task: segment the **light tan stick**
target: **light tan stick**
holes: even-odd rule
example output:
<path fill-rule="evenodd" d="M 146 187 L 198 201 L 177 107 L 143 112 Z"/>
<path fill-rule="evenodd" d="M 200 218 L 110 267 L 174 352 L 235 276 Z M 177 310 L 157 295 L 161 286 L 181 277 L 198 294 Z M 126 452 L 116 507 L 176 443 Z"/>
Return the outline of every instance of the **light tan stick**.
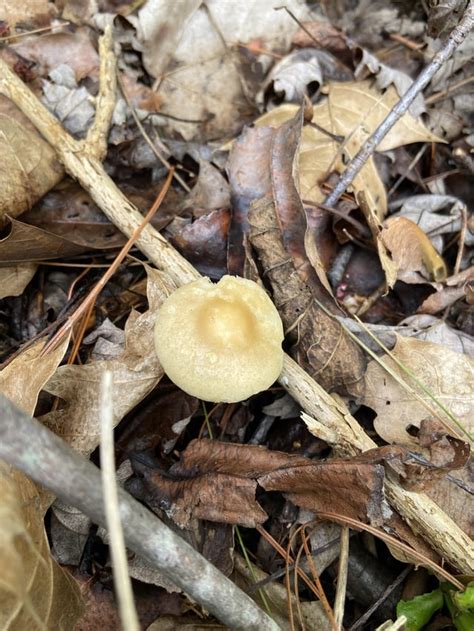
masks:
<path fill-rule="evenodd" d="M 80 182 L 109 219 L 129 238 L 143 218 L 135 206 L 128 201 L 105 172 L 99 160 L 87 151 L 87 146 L 71 138 L 58 122 L 4 62 L 0 59 L 0 92 L 12 100 L 54 148 L 69 174 Z M 312 433 L 328 441 L 340 454 L 353 455 L 374 447 L 374 443 L 350 414 L 345 405 L 329 395 L 290 358 L 286 356 L 280 382 L 310 416 L 303 417 Z M 474 552 L 472 540 L 433 502 L 425 495 L 405 491 L 396 481 L 386 480 L 386 490 L 389 501 L 415 531 L 423 536 L 435 550 L 455 567 L 465 573 L 474 573 Z M 166 271 L 178 286 L 199 278 L 199 273 L 152 226 L 147 225 L 137 242 L 138 246 L 158 268 Z"/>

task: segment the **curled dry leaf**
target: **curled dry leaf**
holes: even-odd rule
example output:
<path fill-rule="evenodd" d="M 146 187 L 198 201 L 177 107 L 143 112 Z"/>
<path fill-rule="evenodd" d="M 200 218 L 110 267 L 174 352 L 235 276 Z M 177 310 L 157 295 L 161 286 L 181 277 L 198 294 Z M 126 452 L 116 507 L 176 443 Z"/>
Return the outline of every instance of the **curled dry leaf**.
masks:
<path fill-rule="evenodd" d="M 152 507 L 163 509 L 181 527 L 187 527 L 191 519 L 195 518 L 254 527 L 267 519 L 266 513 L 255 500 L 257 484 L 266 490 L 283 492 L 290 501 L 313 512 L 325 510 L 330 503 L 334 512 L 377 524 L 382 523 L 383 481 L 383 469 L 380 465 L 337 460 L 315 463 L 307 458 L 269 450 L 263 447 L 233 444 L 207 440 L 193 440 L 182 454 L 181 459 L 165 474 L 138 462 L 133 465 L 141 477 L 134 484 L 134 491 Z"/>
<path fill-rule="evenodd" d="M 170 242 L 178 249 L 183 256 L 197 268 L 200 273 L 217 280 L 227 272 L 227 238 L 230 219 L 230 214 L 228 210 L 216 210 L 199 217 L 192 223 L 187 225 L 176 235 L 170 238 Z"/>
<path fill-rule="evenodd" d="M 0 615 L 0 627 L 18 631 L 35 628 L 72 629 L 82 610 L 81 597 L 74 580 L 53 561 L 44 527 L 44 514 L 49 504 L 49 498 L 32 482 L 25 475 L 5 464 L 0 463 L 0 495 L 2 499 L 0 513 L 0 563 L 2 570 L 0 581 L 0 600 L 2 604 Z M 9 365 L 0 372 L 0 391 L 17 405 L 29 413 L 33 414 L 39 392 L 49 377 L 54 373 L 66 350 L 68 343 L 67 338 L 57 349 L 44 358 L 39 356 L 45 342 L 38 342 L 18 355 Z"/>
<path fill-rule="evenodd" d="M 429 238 L 418 225 L 406 217 L 388 218 L 385 224 L 380 236 L 383 243 L 388 249 L 394 262 L 398 269 L 397 274 L 398 278 L 406 282 L 419 282 L 417 278 L 413 279 L 412 272 L 422 272 L 424 276 L 435 281 L 443 281 L 447 275 L 447 269 L 445 263 L 432 244 Z"/>
<path fill-rule="evenodd" d="M 319 127 L 307 125 L 303 128 L 299 157 L 299 177 L 301 197 L 316 202 L 322 202 L 324 198 L 320 186 L 331 171 L 343 172 L 347 161 L 354 157 L 364 142 L 374 131 L 391 110 L 399 98 L 395 89 L 392 85 L 382 94 L 367 81 L 357 82 L 330 83 L 327 89 L 328 98 L 314 108 L 312 122 Z M 377 147 L 377 151 L 386 151 L 407 144 L 418 142 L 442 141 L 434 135 L 421 123 L 407 112 L 395 125 Z M 365 192 L 370 207 L 377 217 L 382 220 L 387 210 L 386 192 L 372 158 L 370 158 L 354 181 L 352 186 L 355 192 Z M 284 105 L 258 118 L 257 124 L 278 126 L 295 115 L 298 106 Z"/>
<path fill-rule="evenodd" d="M 147 293 L 149 305 L 149 310 L 142 314 L 132 311 L 125 326 L 125 347 L 121 355 L 111 360 L 95 360 L 83 365 L 69 365 L 60 367 L 45 386 L 46 390 L 62 400 L 62 407 L 41 417 L 42 422 L 63 438 L 78 451 L 89 455 L 100 442 L 99 410 L 101 377 L 105 370 L 112 371 L 114 386 L 114 421 L 115 425 L 156 386 L 163 374 L 154 349 L 153 330 L 157 309 L 165 298 L 173 289 L 167 275 L 147 267 L 148 278 Z"/>
<path fill-rule="evenodd" d="M 251 242 L 256 250 L 272 286 L 274 300 L 283 320 L 286 332 L 294 346 L 293 351 L 299 363 L 327 389 L 358 396 L 365 363 L 360 349 L 346 336 L 339 324 L 323 312 L 312 299 L 316 296 L 331 312 L 335 309 L 329 286 L 312 233 L 308 228 L 304 209 L 294 180 L 294 162 L 300 140 L 303 111 L 298 107 L 294 116 L 275 129 L 260 127 L 245 130 L 233 148 L 229 164 L 233 206 L 233 214 L 230 230 L 231 247 L 236 247 L 238 235 L 248 234 Z M 230 252 L 232 262 L 241 262 Z"/>
<path fill-rule="evenodd" d="M 2 192 L 0 199 L 0 227 L 4 225 L 6 220 L 5 215 L 17 216 L 29 208 L 51 188 L 62 179 L 64 172 L 57 159 L 54 151 L 48 143 L 43 139 L 30 122 L 6 97 L 0 95 L 0 154 L 2 158 L 2 167 L 0 171 L 0 188 Z"/>
<path fill-rule="evenodd" d="M 345 393 L 357 398 L 361 393 L 365 364 L 362 354 L 358 348 L 345 333 L 340 325 L 315 304 L 310 287 L 301 280 L 296 271 L 295 265 L 284 248 L 282 234 L 277 222 L 274 202 L 264 199 L 254 204 L 249 216 L 251 223 L 250 239 L 260 258 L 264 271 L 272 286 L 273 298 L 283 322 L 287 339 L 294 344 L 292 352 L 301 366 L 327 390 Z"/>

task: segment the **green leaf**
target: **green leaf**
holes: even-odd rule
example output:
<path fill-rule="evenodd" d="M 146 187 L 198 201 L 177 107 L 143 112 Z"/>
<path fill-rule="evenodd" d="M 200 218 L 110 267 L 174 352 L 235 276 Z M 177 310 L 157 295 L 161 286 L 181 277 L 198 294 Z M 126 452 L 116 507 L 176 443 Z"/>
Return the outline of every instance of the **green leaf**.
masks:
<path fill-rule="evenodd" d="M 470 582 L 466 588 L 464 592 L 455 592 L 453 595 L 453 599 L 456 606 L 461 610 L 470 610 L 474 611 L 474 582 Z"/>
<path fill-rule="evenodd" d="M 417 596 L 408 601 L 401 600 L 397 606 L 397 617 L 404 615 L 408 619 L 404 627 L 409 631 L 419 631 L 428 623 L 435 612 L 442 608 L 443 604 L 443 596 L 440 589 L 437 589 L 432 592 Z"/>

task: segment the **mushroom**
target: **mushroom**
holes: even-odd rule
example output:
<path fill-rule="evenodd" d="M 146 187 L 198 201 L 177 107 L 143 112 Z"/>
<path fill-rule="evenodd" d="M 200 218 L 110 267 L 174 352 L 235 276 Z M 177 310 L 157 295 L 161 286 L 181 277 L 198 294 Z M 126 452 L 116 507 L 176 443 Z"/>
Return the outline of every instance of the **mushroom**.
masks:
<path fill-rule="evenodd" d="M 205 277 L 179 288 L 169 296 L 158 311 L 155 328 L 155 345 L 158 358 L 169 378 L 184 391 L 201 399 L 214 402 L 235 402 L 243 400 L 269 387 L 279 376 L 283 363 L 283 351 L 281 345 L 284 336 L 282 322 L 274 305 L 263 289 L 253 281 L 231 276 L 224 276 L 216 285 Z"/>

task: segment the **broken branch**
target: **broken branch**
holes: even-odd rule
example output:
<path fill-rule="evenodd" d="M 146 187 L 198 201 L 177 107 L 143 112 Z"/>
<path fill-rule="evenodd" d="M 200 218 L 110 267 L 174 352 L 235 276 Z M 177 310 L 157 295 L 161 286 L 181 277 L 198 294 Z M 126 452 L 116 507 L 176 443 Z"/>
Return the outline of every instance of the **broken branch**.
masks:
<path fill-rule="evenodd" d="M 240 630 L 277 631 L 280 627 L 266 614 L 249 597 L 191 546 L 177 535 L 141 504 L 122 489 L 118 488 L 119 513 L 128 547 L 161 571 L 169 579 L 230 628 Z M 0 394 L 0 457 L 66 502 L 76 507 L 101 526 L 107 527 L 100 471 L 97 467 L 74 451 L 59 437 L 15 406 L 4 396 Z"/>

